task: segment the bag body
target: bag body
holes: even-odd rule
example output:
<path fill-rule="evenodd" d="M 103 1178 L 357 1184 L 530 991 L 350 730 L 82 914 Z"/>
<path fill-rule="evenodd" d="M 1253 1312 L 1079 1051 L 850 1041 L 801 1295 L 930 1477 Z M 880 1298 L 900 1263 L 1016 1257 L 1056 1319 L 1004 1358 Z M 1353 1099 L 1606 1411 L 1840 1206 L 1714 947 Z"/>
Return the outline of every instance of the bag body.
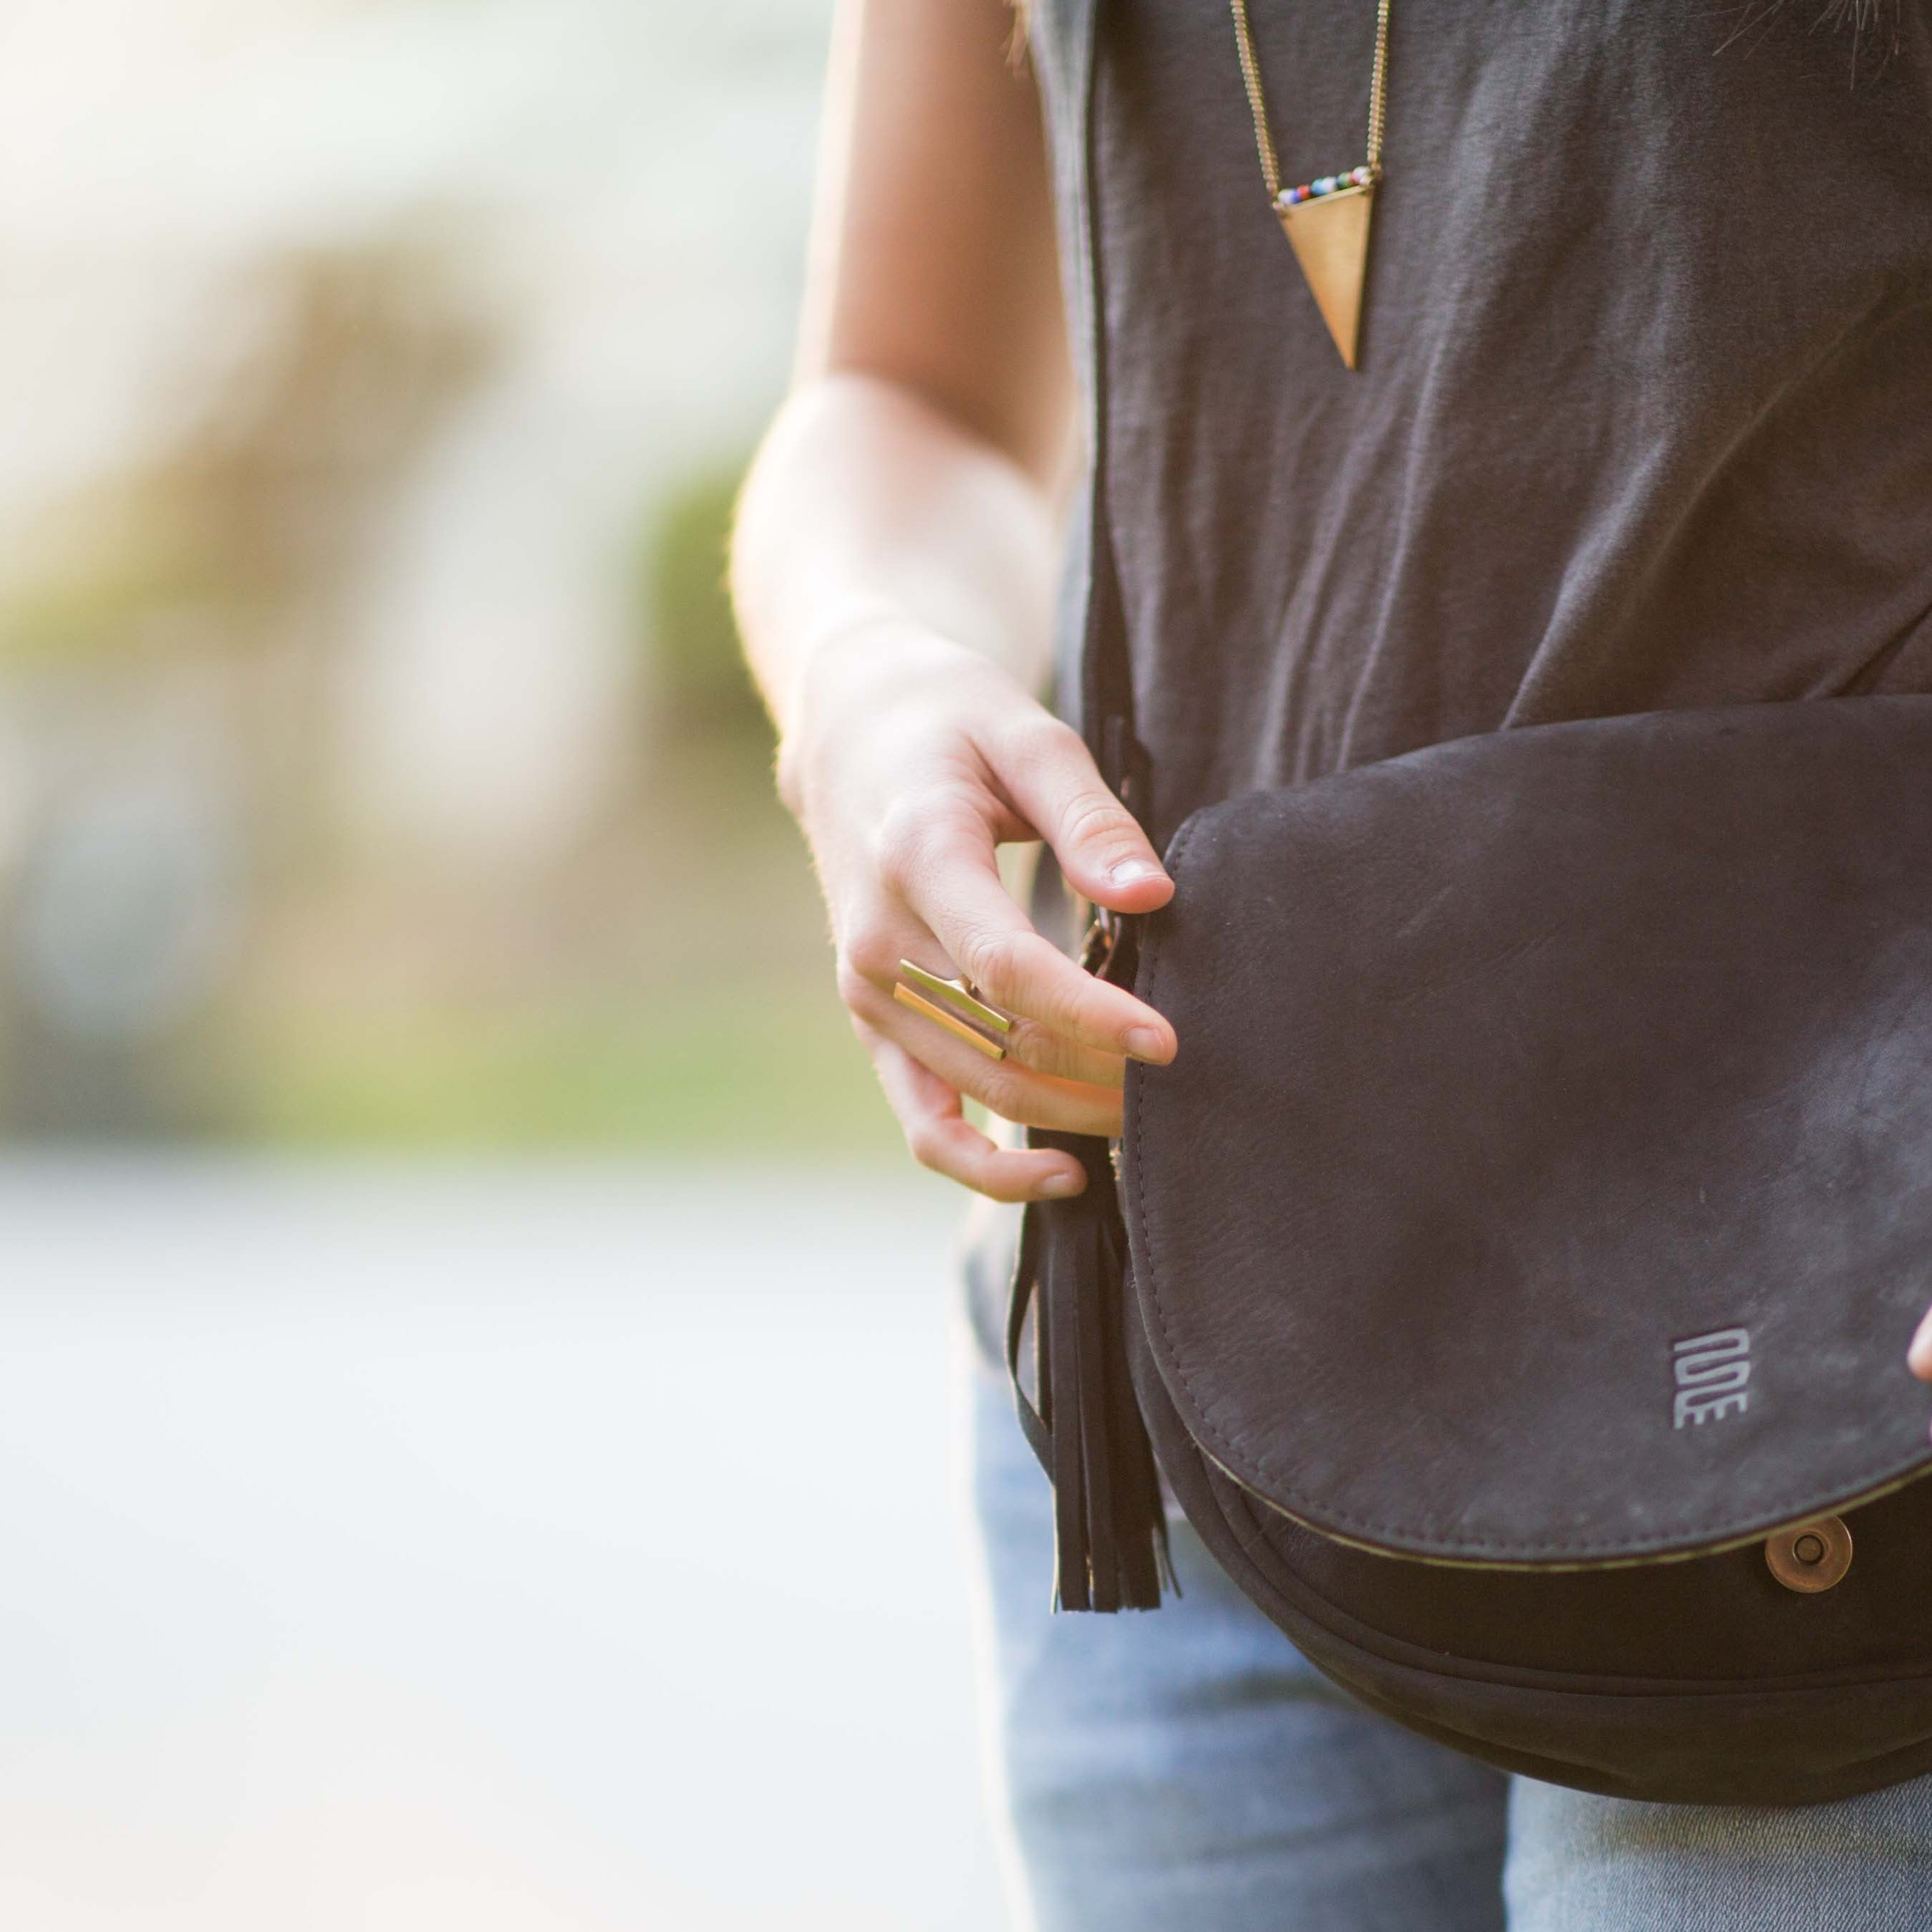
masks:
<path fill-rule="evenodd" d="M 1708 1802 L 1814 1802 L 1932 1770 L 1931 1396 L 1907 1372 L 1905 1346 L 1932 1296 L 1932 698 L 1871 698 L 1593 720 L 1456 741 L 1296 789 L 1254 794 L 1195 814 L 1169 848 L 1175 898 L 1140 932 L 1136 989 L 1175 1023 L 1182 1050 L 1172 1067 L 1130 1066 L 1120 1175 L 1131 1264 L 1123 1324 L 1136 1393 L 1162 1471 L 1210 1551 L 1315 1662 L 1376 1708 L 1499 1766 L 1616 1795 Z"/>

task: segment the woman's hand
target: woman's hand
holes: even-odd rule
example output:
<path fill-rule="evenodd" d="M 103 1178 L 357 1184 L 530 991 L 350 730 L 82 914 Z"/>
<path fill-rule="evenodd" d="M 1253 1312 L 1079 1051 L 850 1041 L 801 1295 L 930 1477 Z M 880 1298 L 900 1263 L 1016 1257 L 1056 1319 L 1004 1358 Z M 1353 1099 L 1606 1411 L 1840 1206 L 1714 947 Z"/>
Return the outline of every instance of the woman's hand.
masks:
<path fill-rule="evenodd" d="M 963 1118 L 962 1094 L 1009 1121 L 1100 1136 L 1118 1134 L 1125 1057 L 1163 1064 L 1177 1051 L 1173 1029 L 1148 1006 L 1086 973 L 1034 929 L 1002 884 L 994 858 L 998 843 L 1044 838 L 1071 884 L 1094 902 L 1124 912 L 1145 912 L 1166 903 L 1173 890 L 1142 830 L 1103 784 L 1082 741 L 988 658 L 898 620 L 879 619 L 812 652 L 778 759 L 780 789 L 808 838 L 831 915 L 841 993 L 916 1160 L 991 1198 L 1012 1202 L 1077 1192 L 1084 1184 L 1079 1164 L 1065 1154 L 999 1147 Z M 1004 1060 L 992 1060 L 891 996 L 902 957 L 944 976 L 964 976 L 988 1002 L 1015 1016 Z"/>

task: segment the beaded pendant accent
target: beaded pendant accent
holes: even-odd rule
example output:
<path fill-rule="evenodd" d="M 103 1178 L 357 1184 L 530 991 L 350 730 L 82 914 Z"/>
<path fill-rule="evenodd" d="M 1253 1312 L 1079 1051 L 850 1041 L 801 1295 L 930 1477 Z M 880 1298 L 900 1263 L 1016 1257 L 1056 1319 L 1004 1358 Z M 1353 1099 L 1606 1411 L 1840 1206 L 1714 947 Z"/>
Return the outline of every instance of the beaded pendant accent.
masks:
<path fill-rule="evenodd" d="M 1390 0 L 1376 0 L 1374 59 L 1370 81 L 1365 164 L 1290 188 L 1284 189 L 1245 0 L 1230 0 L 1240 68 L 1252 117 L 1257 155 L 1265 188 L 1346 368 L 1356 369 L 1373 195 L 1381 180 L 1386 103 Z"/>
<path fill-rule="evenodd" d="M 1275 209 L 1333 340 L 1346 368 L 1355 368 L 1376 170 L 1364 166 L 1281 190 L 1274 200 Z"/>

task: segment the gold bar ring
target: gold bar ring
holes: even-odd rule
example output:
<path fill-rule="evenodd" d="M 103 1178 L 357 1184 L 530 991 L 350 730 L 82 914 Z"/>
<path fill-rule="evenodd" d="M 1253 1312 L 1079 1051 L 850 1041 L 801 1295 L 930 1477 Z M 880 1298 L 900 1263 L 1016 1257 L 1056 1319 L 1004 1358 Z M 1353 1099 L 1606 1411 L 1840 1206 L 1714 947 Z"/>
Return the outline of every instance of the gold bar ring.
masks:
<path fill-rule="evenodd" d="M 902 976 L 892 988 L 893 998 L 931 1019 L 992 1059 L 1003 1060 L 1007 1051 L 1003 1040 L 1012 1030 L 1013 1020 L 980 999 L 970 982 L 964 980 L 947 980 L 930 973 L 904 958 L 898 964 Z"/>

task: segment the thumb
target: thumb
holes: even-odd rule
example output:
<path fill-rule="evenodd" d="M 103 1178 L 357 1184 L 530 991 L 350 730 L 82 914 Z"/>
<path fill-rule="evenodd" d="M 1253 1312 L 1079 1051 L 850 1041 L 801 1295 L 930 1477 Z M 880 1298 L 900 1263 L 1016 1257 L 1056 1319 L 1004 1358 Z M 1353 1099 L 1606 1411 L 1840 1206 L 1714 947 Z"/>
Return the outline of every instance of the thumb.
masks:
<path fill-rule="evenodd" d="M 1148 912 L 1165 904 L 1172 895 L 1173 886 L 1141 825 L 1103 782 L 1084 741 L 1068 727 L 1056 723 L 1051 733 L 1034 737 L 1000 774 L 1015 804 L 1053 850 L 1065 877 L 1078 892 L 1095 904 L 1120 912 Z"/>

